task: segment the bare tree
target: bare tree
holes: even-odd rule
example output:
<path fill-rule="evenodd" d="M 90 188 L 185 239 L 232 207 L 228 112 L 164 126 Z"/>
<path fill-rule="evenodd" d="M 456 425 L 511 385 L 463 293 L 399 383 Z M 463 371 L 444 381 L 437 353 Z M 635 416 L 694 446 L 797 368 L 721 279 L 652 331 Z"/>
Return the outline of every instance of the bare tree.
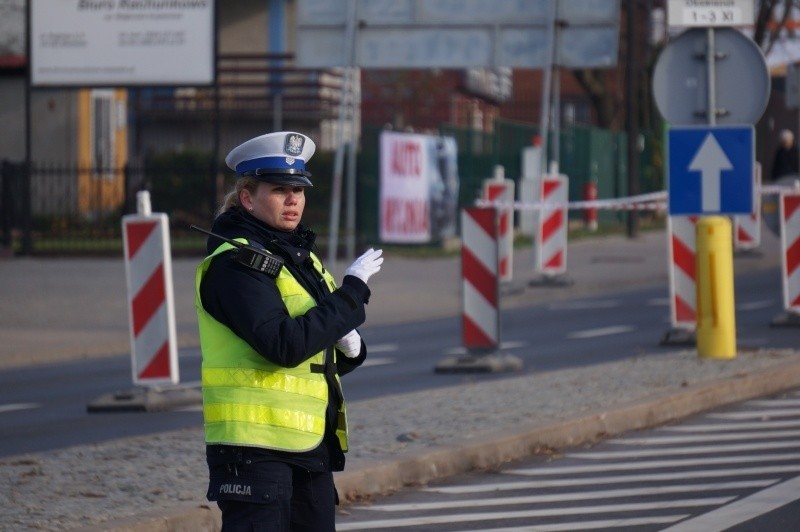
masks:
<path fill-rule="evenodd" d="M 590 99 L 599 126 L 617 131 L 623 127 L 625 110 L 624 93 L 612 84 L 621 78 L 617 72 L 598 69 L 575 70 L 573 74 Z M 800 16 L 800 0 L 756 0 L 755 26 L 752 33 L 753 39 L 767 54 L 780 39 L 793 39 L 798 38 L 791 23 L 793 15 Z M 646 32 L 641 31 L 635 36 L 622 35 L 620 46 L 620 64 L 624 65 L 631 59 L 636 61 L 640 78 L 637 84 L 639 96 L 636 100 L 639 106 L 639 114 L 643 127 L 647 128 L 652 114 L 650 107 L 650 81 L 657 56 L 663 44 L 649 43 L 644 37 Z M 657 0 L 633 0 L 637 10 L 632 14 L 641 28 L 647 28 L 650 24 L 650 14 L 653 7 L 659 4 L 663 7 L 664 2 Z M 631 16 L 626 9 L 632 2 L 623 2 L 623 17 Z M 635 37 L 632 43 L 630 37 Z"/>
<path fill-rule="evenodd" d="M 797 0 L 760 0 L 757 4 L 756 23 L 753 34 L 753 40 L 761 47 L 765 54 L 771 50 L 776 41 L 782 37 L 792 39 L 796 37 L 793 29 L 788 23 L 800 4 Z"/>

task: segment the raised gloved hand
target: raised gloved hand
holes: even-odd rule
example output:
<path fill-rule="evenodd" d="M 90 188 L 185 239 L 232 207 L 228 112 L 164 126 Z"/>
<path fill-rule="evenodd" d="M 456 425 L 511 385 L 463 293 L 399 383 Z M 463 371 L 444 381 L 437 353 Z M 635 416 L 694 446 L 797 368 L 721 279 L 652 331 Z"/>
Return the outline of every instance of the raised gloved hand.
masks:
<path fill-rule="evenodd" d="M 361 338 L 358 332 L 354 329 L 336 342 L 335 347 L 344 354 L 347 358 L 355 358 L 359 356 L 361 349 Z"/>
<path fill-rule="evenodd" d="M 371 276 L 379 271 L 383 262 L 382 249 L 376 250 L 370 248 L 353 262 L 345 271 L 345 275 L 352 275 L 360 279 L 366 284 Z"/>

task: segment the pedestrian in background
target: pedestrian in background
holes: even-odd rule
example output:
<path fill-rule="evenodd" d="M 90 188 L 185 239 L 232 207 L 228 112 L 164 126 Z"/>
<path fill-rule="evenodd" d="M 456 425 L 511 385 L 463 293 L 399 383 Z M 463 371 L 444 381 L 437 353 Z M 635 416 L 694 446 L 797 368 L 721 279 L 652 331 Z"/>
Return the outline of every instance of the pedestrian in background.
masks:
<path fill-rule="evenodd" d="M 369 250 L 349 265 L 339 288 L 314 251 L 315 234 L 301 223 L 305 202 L 305 189 L 312 186 L 305 165 L 316 149 L 312 140 L 301 133 L 279 132 L 259 136 L 236 147 L 226 156 L 226 163 L 238 176 L 234 190 L 226 196 L 211 232 L 265 250 L 267 257 L 256 256 L 212 235 L 207 242 L 208 255 L 198 267 L 196 279 L 196 303 L 201 342 L 204 427 L 209 478 L 208 500 L 216 501 L 222 512 L 223 530 L 334 531 L 337 499 L 332 472 L 343 470 L 347 448 L 347 426 L 340 378 L 362 364 L 368 352 L 356 328 L 365 321 L 365 306 L 370 296 L 367 280 L 381 268 L 381 250 Z"/>
<path fill-rule="evenodd" d="M 800 165 L 798 163 L 798 148 L 794 141 L 794 135 L 789 129 L 785 129 L 780 132 L 780 143 L 777 149 L 774 157 L 771 175 L 773 181 L 788 175 L 797 176 Z"/>

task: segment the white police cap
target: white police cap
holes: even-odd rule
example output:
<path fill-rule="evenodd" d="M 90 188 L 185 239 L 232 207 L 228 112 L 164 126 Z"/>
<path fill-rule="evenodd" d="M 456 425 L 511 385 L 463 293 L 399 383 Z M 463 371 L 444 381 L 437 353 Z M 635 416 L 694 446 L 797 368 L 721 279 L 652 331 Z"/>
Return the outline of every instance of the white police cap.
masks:
<path fill-rule="evenodd" d="M 266 182 L 300 186 L 313 186 L 308 178 L 312 175 L 305 168 L 305 164 L 315 152 L 316 145 L 308 136 L 295 132 L 276 132 L 259 136 L 249 140 L 232 149 L 226 157 L 226 164 L 240 176 L 251 176 Z"/>

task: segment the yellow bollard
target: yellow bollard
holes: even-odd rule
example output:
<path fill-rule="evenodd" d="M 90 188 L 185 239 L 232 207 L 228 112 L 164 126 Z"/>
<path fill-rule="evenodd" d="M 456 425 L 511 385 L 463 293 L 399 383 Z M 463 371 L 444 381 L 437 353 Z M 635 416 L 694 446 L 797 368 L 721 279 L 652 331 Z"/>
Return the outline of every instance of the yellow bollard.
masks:
<path fill-rule="evenodd" d="M 700 357 L 720 359 L 733 359 L 736 355 L 736 342 L 733 269 L 732 229 L 729 218 L 721 216 L 700 217 L 696 225 L 696 252 L 697 280 L 696 284 L 697 306 L 697 350 Z"/>

